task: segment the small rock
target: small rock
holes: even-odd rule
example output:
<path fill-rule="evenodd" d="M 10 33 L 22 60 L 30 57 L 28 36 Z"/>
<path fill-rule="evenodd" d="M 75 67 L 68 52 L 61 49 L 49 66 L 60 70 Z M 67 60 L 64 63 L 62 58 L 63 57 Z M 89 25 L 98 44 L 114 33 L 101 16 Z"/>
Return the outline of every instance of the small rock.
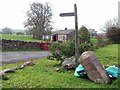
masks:
<path fill-rule="evenodd" d="M 62 66 L 62 68 L 64 68 L 68 70 L 73 69 L 75 69 L 75 57 L 73 55 L 71 58 L 67 58 L 63 61 Z"/>
<path fill-rule="evenodd" d="M 5 74 L 4 70 L 0 71 L 0 78 L 4 80 L 8 80 L 8 79 Z"/>
<path fill-rule="evenodd" d="M 60 68 L 55 68 L 55 71 L 60 71 Z"/>
<path fill-rule="evenodd" d="M 18 64 L 17 69 L 22 69 L 26 66 L 24 65 L 19 65 Z"/>
<path fill-rule="evenodd" d="M 31 61 L 28 61 L 23 64 L 26 66 L 33 66 L 35 64 Z"/>
<path fill-rule="evenodd" d="M 16 69 L 17 68 L 9 68 L 4 70 L 5 73 L 10 73 L 8 72 L 13 73 L 14 73 Z"/>
<path fill-rule="evenodd" d="M 0 77 L 4 76 L 5 74 L 4 70 L 0 71 Z"/>

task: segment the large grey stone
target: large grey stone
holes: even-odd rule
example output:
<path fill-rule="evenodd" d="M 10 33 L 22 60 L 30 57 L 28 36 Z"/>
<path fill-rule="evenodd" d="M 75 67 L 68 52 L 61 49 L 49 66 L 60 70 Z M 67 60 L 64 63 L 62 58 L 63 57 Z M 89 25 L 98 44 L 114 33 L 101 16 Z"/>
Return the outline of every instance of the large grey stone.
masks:
<path fill-rule="evenodd" d="M 67 58 L 63 61 L 62 66 L 62 68 L 69 69 L 75 69 L 76 68 L 75 65 L 75 57 L 73 55 L 71 58 Z"/>
<path fill-rule="evenodd" d="M 97 83 L 111 83 L 111 79 L 109 77 L 107 73 L 99 61 L 94 53 L 90 51 L 86 51 L 85 53 L 84 51 L 80 57 L 80 62 L 83 66 L 85 70 L 85 71 L 87 74 L 87 75 L 91 81 L 93 81 Z"/>

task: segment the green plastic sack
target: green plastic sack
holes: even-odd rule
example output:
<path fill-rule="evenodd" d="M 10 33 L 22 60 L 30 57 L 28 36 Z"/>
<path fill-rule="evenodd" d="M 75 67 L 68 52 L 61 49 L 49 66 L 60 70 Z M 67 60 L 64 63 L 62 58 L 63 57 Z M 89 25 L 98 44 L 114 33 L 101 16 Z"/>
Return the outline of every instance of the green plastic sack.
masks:
<path fill-rule="evenodd" d="M 108 74 L 116 78 L 119 78 L 120 76 L 120 69 L 118 69 L 118 66 L 117 68 L 114 64 L 113 66 L 109 66 L 109 67 L 105 69 Z"/>
<path fill-rule="evenodd" d="M 75 70 L 74 76 L 78 77 L 82 77 L 86 76 L 86 73 L 83 66 L 80 64 Z"/>

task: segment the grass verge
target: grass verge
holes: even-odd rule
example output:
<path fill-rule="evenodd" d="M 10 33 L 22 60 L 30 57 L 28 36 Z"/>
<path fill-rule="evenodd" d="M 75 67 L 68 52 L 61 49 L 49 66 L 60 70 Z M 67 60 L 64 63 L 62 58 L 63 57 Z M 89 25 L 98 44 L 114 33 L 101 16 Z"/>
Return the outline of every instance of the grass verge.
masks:
<path fill-rule="evenodd" d="M 119 55 L 118 50 L 118 45 L 120 45 L 120 44 L 111 44 L 113 45 L 109 45 L 107 46 L 96 50 L 95 52 L 98 58 L 102 64 L 107 65 L 118 65 L 118 62 L 119 58 L 117 57 L 119 57 L 118 53 Z"/>
<path fill-rule="evenodd" d="M 37 42 L 41 42 L 42 40 L 33 39 L 32 36 L 19 35 L 14 35 L 4 34 L 0 34 L 0 36 L 2 39 L 13 40 L 17 40 L 26 41 Z"/>
<path fill-rule="evenodd" d="M 120 83 L 120 78 L 116 80 L 114 80 L 112 84 L 108 85 L 109 84 L 97 84 L 87 79 L 81 78 L 77 78 L 72 74 L 74 74 L 74 70 L 68 71 L 62 70 L 57 72 L 55 69 L 59 67 L 55 66 L 55 65 L 59 63 L 56 61 L 49 60 L 45 58 L 44 59 L 33 61 L 35 64 L 35 65 L 31 67 L 27 67 L 23 69 L 19 70 L 17 70 L 15 71 L 17 72 L 8 74 L 9 80 L 3 80 L 2 83 L 4 88 L 118 88 L 118 84 Z M 107 64 L 111 65 L 116 64 L 118 63 L 116 59 L 118 58 L 111 59 L 111 55 L 113 57 L 117 57 L 118 53 L 116 50 L 118 45 L 116 44 L 117 45 L 112 45 L 96 50 L 95 52 L 97 56 L 102 64 L 107 65 Z M 3 69 L 11 67 L 13 67 L 17 66 L 17 65 L 22 63 L 22 62 L 20 63 L 4 65 L 3 68 Z M 109 57 L 109 61 L 108 59 Z"/>

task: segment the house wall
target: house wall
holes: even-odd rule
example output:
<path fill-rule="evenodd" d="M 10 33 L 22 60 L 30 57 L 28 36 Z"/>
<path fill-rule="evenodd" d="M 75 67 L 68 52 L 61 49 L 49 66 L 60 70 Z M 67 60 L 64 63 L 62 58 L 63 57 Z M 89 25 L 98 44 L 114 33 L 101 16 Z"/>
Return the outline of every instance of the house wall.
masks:
<path fill-rule="evenodd" d="M 58 35 L 56 35 L 56 41 L 58 41 Z"/>
<path fill-rule="evenodd" d="M 51 34 L 50 39 L 52 42 L 53 40 L 53 36 Z"/>
<path fill-rule="evenodd" d="M 70 32 L 72 33 L 66 34 L 57 34 L 51 35 L 51 41 L 62 41 L 74 40 L 75 38 L 75 31 Z M 54 39 L 55 36 L 55 40 Z"/>
<path fill-rule="evenodd" d="M 50 38 L 51 41 L 58 41 L 58 35 L 57 34 L 55 35 L 51 35 Z"/>
<path fill-rule="evenodd" d="M 44 40 L 49 40 L 50 39 L 50 35 L 43 35 L 42 38 Z"/>
<path fill-rule="evenodd" d="M 72 32 L 68 34 L 67 35 L 67 40 L 74 40 L 75 38 L 75 31 Z"/>
<path fill-rule="evenodd" d="M 67 37 L 67 35 L 58 35 L 58 41 L 66 41 Z"/>

